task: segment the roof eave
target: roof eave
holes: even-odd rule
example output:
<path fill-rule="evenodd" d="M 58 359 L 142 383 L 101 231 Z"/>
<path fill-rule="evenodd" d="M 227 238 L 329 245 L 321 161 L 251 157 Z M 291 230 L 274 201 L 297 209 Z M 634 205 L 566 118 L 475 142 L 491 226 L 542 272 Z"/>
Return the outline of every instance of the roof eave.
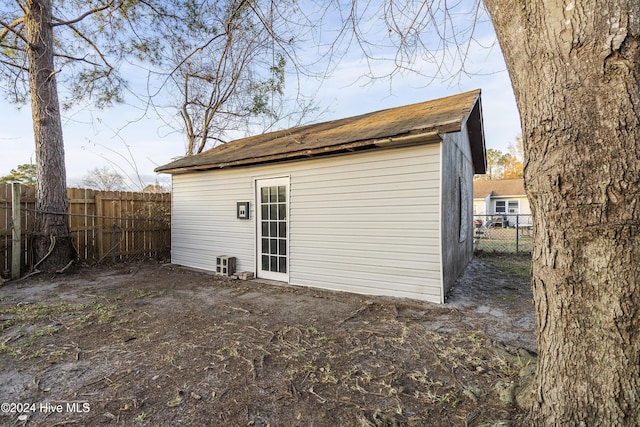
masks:
<path fill-rule="evenodd" d="M 294 151 L 290 152 L 252 158 L 247 158 L 229 162 L 224 162 L 210 163 L 180 167 L 171 167 L 171 164 L 156 168 L 155 171 L 164 173 L 177 174 L 199 171 L 237 167 L 243 167 L 263 164 L 312 158 L 365 150 L 393 148 L 440 142 L 441 138 L 438 131 L 430 131 L 428 132 L 416 133 L 376 139 L 359 141 L 312 149 Z"/>

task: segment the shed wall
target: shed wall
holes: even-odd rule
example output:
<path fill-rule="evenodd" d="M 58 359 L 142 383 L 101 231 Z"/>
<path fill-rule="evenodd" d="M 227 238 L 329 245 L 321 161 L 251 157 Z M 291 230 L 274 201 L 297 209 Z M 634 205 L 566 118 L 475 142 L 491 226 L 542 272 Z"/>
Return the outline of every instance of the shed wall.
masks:
<path fill-rule="evenodd" d="M 412 147 L 381 150 L 299 162 L 193 173 L 173 176 L 172 263 L 209 270 L 214 270 L 216 255 L 236 256 L 238 271 L 255 271 L 255 180 L 269 177 L 290 176 L 289 235 L 289 272 L 291 284 L 302 285 L 367 294 L 407 297 L 437 302 L 441 302 L 440 196 L 440 143 Z M 236 202 L 251 200 L 251 221 L 235 218 Z"/>
<path fill-rule="evenodd" d="M 207 270 L 215 271 L 216 256 L 225 255 L 236 257 L 238 271 L 254 271 L 255 266 L 254 259 L 255 224 L 253 220 L 254 216 L 254 191 L 252 179 L 244 170 L 230 170 L 222 172 L 204 172 L 173 176 L 171 225 L 172 231 L 171 263 Z M 236 205 L 237 201 L 251 201 L 250 221 L 236 219 Z"/>
<path fill-rule="evenodd" d="M 442 172 L 442 255 L 444 296 L 448 293 L 457 278 L 462 272 L 473 256 L 473 229 L 472 225 L 473 205 L 473 166 L 469 141 L 464 127 L 462 132 L 443 135 Z"/>

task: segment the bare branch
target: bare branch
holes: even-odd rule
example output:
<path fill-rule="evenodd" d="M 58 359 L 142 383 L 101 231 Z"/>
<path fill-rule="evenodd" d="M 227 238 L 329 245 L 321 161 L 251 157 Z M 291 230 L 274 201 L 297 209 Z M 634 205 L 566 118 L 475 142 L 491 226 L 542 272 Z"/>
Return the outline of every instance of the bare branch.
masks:
<path fill-rule="evenodd" d="M 97 63 L 92 61 L 88 61 L 87 56 L 83 57 L 74 57 L 69 55 L 61 54 L 55 54 L 54 56 L 58 58 L 62 58 L 66 59 L 70 61 L 84 62 L 85 63 L 95 67 L 100 67 L 102 64 Z"/>
<path fill-rule="evenodd" d="M 56 22 L 51 24 L 53 27 L 60 26 L 69 26 L 76 23 L 81 21 L 89 16 L 105 10 L 113 6 L 115 0 L 110 0 L 103 5 L 90 10 L 84 13 L 78 17 L 74 19 L 66 21 L 63 21 L 55 17 L 51 19 Z"/>
<path fill-rule="evenodd" d="M 168 72 L 164 81 L 157 90 L 157 92 L 151 95 L 152 97 L 158 94 L 160 91 L 177 71 L 193 57 L 193 56 L 202 51 L 216 40 L 225 36 L 227 33 L 223 33 L 217 35 L 210 39 L 204 44 L 194 49 L 188 54 L 179 62 Z"/>
<path fill-rule="evenodd" d="M 17 37 L 27 43 L 26 38 L 18 31 L 15 29 L 20 26 L 24 23 L 24 16 L 17 19 L 11 23 L 6 23 L 2 20 L 0 20 L 0 26 L 4 28 L 0 33 L 0 41 L 4 40 L 9 33 L 13 33 Z"/>
<path fill-rule="evenodd" d="M 189 74 L 186 74 L 184 78 L 184 98 L 183 105 L 180 112 L 182 118 L 185 124 L 188 140 L 187 155 L 192 154 L 195 141 L 193 122 L 188 110 L 189 102 L 189 83 L 188 85 Z"/>
<path fill-rule="evenodd" d="M 106 57 L 101 50 L 90 38 L 80 31 L 72 24 L 66 24 L 70 28 L 82 39 L 90 46 L 92 47 L 95 52 L 99 55 L 102 60 L 104 64 L 109 70 L 113 70 L 114 68 L 109 62 Z"/>
<path fill-rule="evenodd" d="M 26 72 L 27 70 L 28 72 L 28 67 L 22 65 L 9 62 L 2 59 L 0 59 L 0 63 L 13 68 L 17 68 L 18 70 Z"/>

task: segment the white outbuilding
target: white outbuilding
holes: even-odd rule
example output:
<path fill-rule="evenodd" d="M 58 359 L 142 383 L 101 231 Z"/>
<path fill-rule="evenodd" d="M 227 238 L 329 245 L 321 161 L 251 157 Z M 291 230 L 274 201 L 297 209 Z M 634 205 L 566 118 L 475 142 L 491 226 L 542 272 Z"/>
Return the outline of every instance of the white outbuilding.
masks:
<path fill-rule="evenodd" d="M 472 227 L 473 173 L 485 173 L 486 163 L 480 89 L 444 98 L 385 110 L 358 116 L 259 135 L 223 144 L 200 154 L 184 157 L 155 169 L 172 175 L 172 231 L 171 259 L 174 264 L 215 271 L 217 258 L 223 255 L 235 258 L 236 270 L 253 272 L 256 277 L 292 284 L 365 294 L 396 296 L 443 303 L 452 284 L 472 257 Z"/>

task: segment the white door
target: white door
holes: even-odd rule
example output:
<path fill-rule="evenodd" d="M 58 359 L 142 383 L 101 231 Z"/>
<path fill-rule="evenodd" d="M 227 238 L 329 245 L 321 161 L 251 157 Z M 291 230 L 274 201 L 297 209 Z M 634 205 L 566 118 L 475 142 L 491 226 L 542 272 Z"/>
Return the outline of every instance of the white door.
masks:
<path fill-rule="evenodd" d="M 257 219 L 257 240 L 256 244 L 257 260 L 257 273 L 258 277 L 274 280 L 289 282 L 288 248 L 288 234 L 289 178 L 273 178 L 256 181 Z"/>

